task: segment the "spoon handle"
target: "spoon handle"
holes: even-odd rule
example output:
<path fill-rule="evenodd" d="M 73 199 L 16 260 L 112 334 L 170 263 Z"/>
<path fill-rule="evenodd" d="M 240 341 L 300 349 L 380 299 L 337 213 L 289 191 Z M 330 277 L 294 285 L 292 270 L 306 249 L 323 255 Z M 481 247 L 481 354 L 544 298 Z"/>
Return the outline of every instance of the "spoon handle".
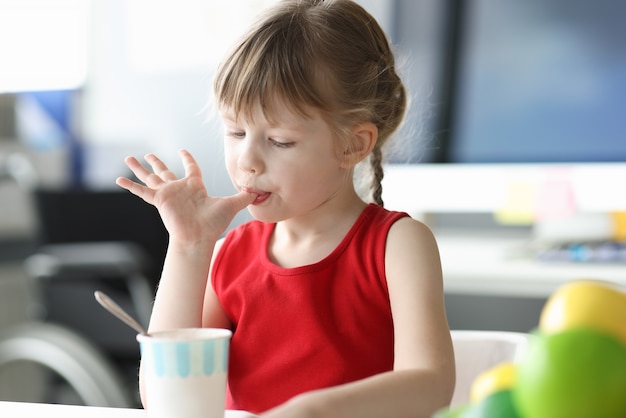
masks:
<path fill-rule="evenodd" d="M 95 291 L 94 295 L 97 301 L 107 310 L 139 333 L 143 335 L 147 335 L 147 330 L 136 320 L 125 311 L 114 301 L 111 298 L 101 291 Z"/>

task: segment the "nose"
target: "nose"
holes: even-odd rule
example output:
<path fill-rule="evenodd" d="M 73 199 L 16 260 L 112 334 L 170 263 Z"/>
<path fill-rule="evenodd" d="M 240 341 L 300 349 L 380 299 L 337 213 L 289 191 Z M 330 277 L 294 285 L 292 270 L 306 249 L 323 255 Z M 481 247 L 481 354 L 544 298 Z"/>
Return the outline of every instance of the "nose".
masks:
<path fill-rule="evenodd" d="M 263 168 L 263 162 L 262 153 L 259 147 L 259 141 L 252 137 L 248 137 L 241 143 L 240 152 L 237 161 L 238 168 L 242 171 L 247 173 L 258 174 L 262 172 Z"/>

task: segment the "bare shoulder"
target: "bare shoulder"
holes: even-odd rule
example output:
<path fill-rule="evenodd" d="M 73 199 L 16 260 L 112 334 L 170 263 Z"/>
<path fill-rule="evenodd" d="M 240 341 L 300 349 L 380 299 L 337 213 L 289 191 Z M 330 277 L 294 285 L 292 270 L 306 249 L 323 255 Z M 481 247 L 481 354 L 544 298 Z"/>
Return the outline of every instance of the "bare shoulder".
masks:
<path fill-rule="evenodd" d="M 403 298 L 407 297 L 406 292 L 414 298 L 429 294 L 433 296 L 440 294 L 443 287 L 443 282 L 440 257 L 436 239 L 430 228 L 422 222 L 408 217 L 396 221 L 389 231 L 386 244 L 385 263 L 387 282 L 391 298 L 398 297 Z"/>
<path fill-rule="evenodd" d="M 412 260 L 440 266 L 440 261 L 437 243 L 433 233 L 429 227 L 422 222 L 409 217 L 404 217 L 395 222 L 390 229 L 387 237 L 386 254 L 386 262 L 390 268 L 394 264 Z"/>
<path fill-rule="evenodd" d="M 422 238 L 430 239 L 434 240 L 434 236 L 430 228 L 424 223 L 409 216 L 406 216 L 399 219 L 391 226 L 390 233 L 390 237 L 397 236 L 403 236 L 404 234 L 411 235 L 415 235 L 422 236 Z"/>

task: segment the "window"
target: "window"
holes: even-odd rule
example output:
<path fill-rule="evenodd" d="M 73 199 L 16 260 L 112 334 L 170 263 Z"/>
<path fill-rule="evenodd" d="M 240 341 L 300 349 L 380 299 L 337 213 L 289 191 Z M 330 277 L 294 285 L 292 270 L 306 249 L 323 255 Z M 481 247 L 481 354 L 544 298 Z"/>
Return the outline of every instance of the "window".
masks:
<path fill-rule="evenodd" d="M 0 58 L 1 62 L 0 93 L 25 91 L 74 89 L 81 86 L 85 81 L 87 69 L 88 14 L 89 0 L 0 0 Z"/>

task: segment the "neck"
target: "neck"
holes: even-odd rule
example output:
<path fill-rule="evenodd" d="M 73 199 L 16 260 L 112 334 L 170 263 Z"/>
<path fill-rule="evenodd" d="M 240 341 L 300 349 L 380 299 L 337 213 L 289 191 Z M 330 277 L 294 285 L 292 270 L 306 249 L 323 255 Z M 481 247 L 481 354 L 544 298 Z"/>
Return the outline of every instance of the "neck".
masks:
<path fill-rule="evenodd" d="M 277 223 L 270 244 L 268 251 L 273 262 L 284 267 L 292 267 L 314 263 L 324 258 L 332 252 L 343 239 L 367 205 L 355 193 L 354 198 L 341 202 L 334 202 L 328 207 L 319 208 L 306 218 L 290 219 Z"/>

